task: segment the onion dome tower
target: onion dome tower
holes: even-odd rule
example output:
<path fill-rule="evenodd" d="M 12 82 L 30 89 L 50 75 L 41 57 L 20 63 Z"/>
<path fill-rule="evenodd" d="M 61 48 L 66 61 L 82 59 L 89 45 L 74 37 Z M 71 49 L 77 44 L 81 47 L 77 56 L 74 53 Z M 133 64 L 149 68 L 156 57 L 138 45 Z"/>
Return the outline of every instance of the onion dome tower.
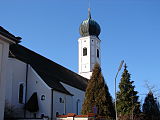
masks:
<path fill-rule="evenodd" d="M 81 25 L 80 24 L 80 28 L 79 32 L 80 30 L 80 35 L 83 37 L 90 36 L 94 36 L 98 37 L 101 31 L 99 24 L 91 18 L 90 8 L 88 11 L 88 19 L 83 21 Z"/>
<path fill-rule="evenodd" d="M 99 37 L 101 30 L 100 26 L 96 21 L 91 18 L 91 13 L 89 8 L 88 10 L 88 18 L 81 23 L 79 30 L 81 36 L 78 40 L 79 50 L 79 74 L 84 77 L 90 79 L 95 63 L 97 63 L 101 64 L 101 54 L 100 45 L 101 39 L 100 41 Z"/>

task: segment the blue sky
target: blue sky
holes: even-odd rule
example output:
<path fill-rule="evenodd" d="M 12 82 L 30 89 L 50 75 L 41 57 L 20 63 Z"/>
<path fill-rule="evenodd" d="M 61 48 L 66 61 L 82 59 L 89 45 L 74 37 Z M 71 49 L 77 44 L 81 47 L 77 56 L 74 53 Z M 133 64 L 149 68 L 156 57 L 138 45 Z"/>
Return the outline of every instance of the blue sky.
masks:
<path fill-rule="evenodd" d="M 100 25 L 102 30 L 100 36 L 101 42 L 102 58 L 102 66 L 103 74 L 105 78 L 106 82 L 113 97 L 114 97 L 114 78 L 116 74 L 119 64 L 122 59 L 127 63 L 129 72 L 131 73 L 131 80 L 135 81 L 136 90 L 138 91 L 140 96 L 140 100 L 145 96 L 140 94 L 146 94 L 148 90 L 145 86 L 145 81 L 148 81 L 150 84 L 155 86 L 155 90 L 159 90 L 160 80 L 160 53 L 159 55 L 160 47 L 160 0 L 91 0 L 91 10 L 92 18 L 97 21 Z M 23 37 L 21 44 L 38 53 L 70 69 L 75 72 L 78 72 L 78 38 L 80 37 L 79 30 L 79 26 L 81 22 L 87 18 L 88 0 L 1 0 L 0 14 L 1 16 L 0 21 L 0 25 L 15 35 Z M 122 73 L 123 69 L 122 69 L 117 79 L 118 83 L 120 81 L 120 77 Z M 154 94 L 160 95 L 160 90 Z"/>

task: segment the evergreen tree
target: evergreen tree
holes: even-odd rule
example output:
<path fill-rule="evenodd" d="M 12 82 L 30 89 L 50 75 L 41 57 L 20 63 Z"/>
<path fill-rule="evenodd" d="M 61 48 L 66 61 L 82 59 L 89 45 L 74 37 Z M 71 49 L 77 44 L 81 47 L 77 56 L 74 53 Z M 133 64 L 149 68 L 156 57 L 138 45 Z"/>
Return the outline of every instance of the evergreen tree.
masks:
<path fill-rule="evenodd" d="M 158 103 L 153 94 L 150 90 L 149 92 L 145 98 L 144 103 L 142 109 L 143 109 L 143 113 L 146 115 L 150 116 L 154 116 L 158 115 L 160 111 L 159 112 L 159 107 Z"/>
<path fill-rule="evenodd" d="M 97 110 L 97 115 L 104 116 L 112 118 L 116 117 L 115 116 L 115 112 L 114 107 L 112 102 L 112 98 L 108 90 L 108 88 L 106 84 L 105 83 L 103 76 L 101 72 L 101 68 L 100 68 L 99 64 L 95 64 L 91 78 L 88 82 L 88 85 L 86 90 L 84 102 L 82 108 L 82 114 L 86 114 L 96 112 L 92 109 L 96 108 Z"/>
<path fill-rule="evenodd" d="M 130 73 L 128 73 L 127 67 L 125 63 L 124 70 L 124 71 L 122 75 L 121 80 L 119 84 L 119 89 L 120 89 L 118 93 L 117 91 L 117 109 L 118 115 L 122 116 L 125 115 L 126 116 L 130 115 L 134 115 L 140 113 L 140 102 L 138 102 L 138 98 L 137 94 L 138 92 L 134 90 L 135 88 L 134 84 L 133 86 L 134 81 L 131 81 L 130 78 Z"/>

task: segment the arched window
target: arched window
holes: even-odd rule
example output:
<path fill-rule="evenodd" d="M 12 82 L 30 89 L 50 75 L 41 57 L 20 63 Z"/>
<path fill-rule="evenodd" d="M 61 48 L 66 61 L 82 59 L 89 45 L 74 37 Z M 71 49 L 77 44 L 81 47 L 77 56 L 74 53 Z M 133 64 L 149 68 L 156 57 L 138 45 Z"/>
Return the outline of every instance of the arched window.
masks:
<path fill-rule="evenodd" d="M 99 58 L 99 49 L 97 49 L 97 58 Z"/>
<path fill-rule="evenodd" d="M 59 101 L 60 103 L 64 103 L 64 101 L 60 96 Z"/>
<path fill-rule="evenodd" d="M 59 98 L 59 102 L 62 103 L 62 98 Z"/>
<path fill-rule="evenodd" d="M 20 84 L 19 89 L 19 103 L 23 104 L 21 103 L 23 103 L 24 91 L 24 84 L 22 84 L 24 83 Z"/>
<path fill-rule="evenodd" d="M 87 48 L 85 46 L 83 49 L 83 56 L 87 56 Z"/>

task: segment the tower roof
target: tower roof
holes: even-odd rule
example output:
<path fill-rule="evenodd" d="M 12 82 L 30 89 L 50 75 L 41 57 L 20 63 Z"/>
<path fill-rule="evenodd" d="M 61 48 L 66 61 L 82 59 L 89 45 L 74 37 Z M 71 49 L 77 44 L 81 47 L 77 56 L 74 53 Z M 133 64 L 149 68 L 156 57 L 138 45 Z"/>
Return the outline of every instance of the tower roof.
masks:
<path fill-rule="evenodd" d="M 98 37 L 101 31 L 100 25 L 94 20 L 91 18 L 91 13 L 89 8 L 88 11 L 88 19 L 85 20 L 81 23 L 79 31 L 81 36 L 83 37 L 93 35 Z"/>

